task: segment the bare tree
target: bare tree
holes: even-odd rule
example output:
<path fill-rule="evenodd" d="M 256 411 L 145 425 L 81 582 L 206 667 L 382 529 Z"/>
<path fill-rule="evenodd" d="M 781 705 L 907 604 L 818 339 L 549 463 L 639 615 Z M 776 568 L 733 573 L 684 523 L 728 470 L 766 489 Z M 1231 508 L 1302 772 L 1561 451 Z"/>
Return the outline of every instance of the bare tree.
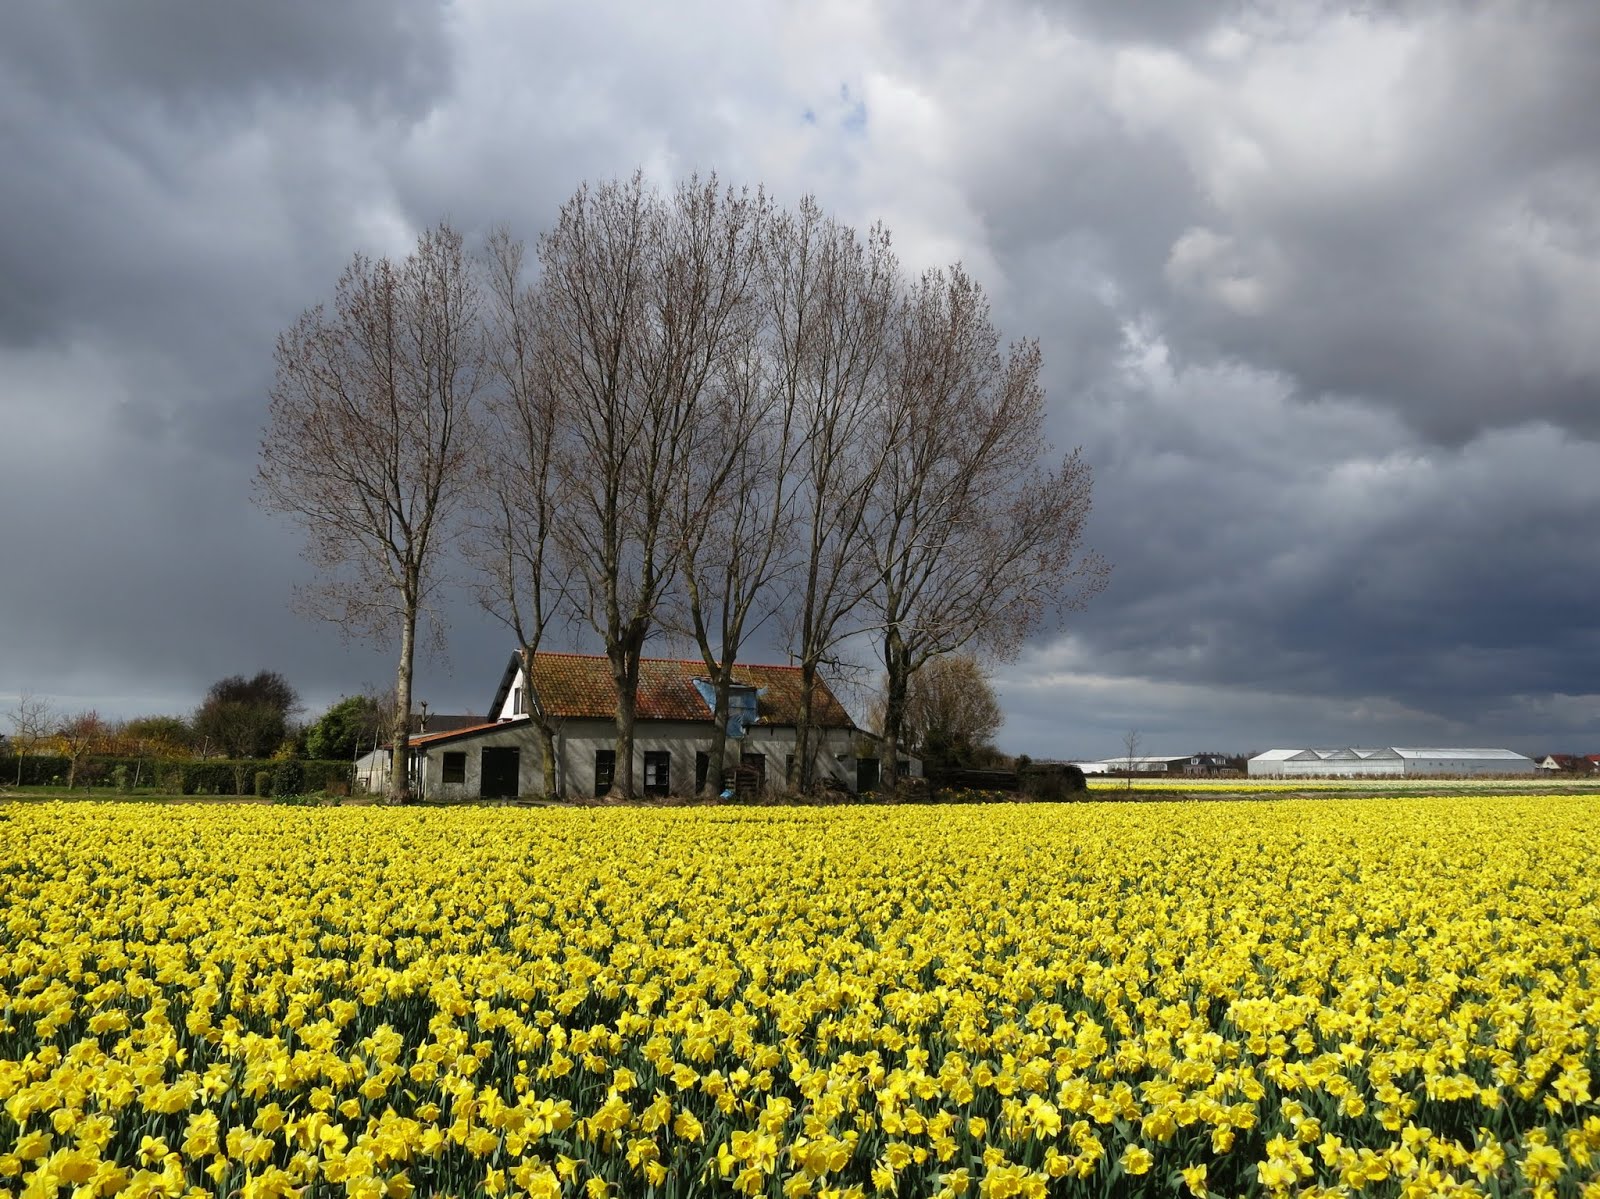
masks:
<path fill-rule="evenodd" d="M 19 694 L 16 704 L 6 713 L 12 728 L 11 740 L 17 766 L 16 785 L 22 785 L 23 755 L 35 753 L 51 731 L 55 721 L 54 709 L 48 698 L 24 691 Z"/>
<path fill-rule="evenodd" d="M 1105 566 L 1081 545 L 1090 505 L 1091 472 L 1076 451 L 1054 468 L 1042 465 L 1044 395 L 1039 383 L 1041 356 L 1036 342 L 1016 343 L 1004 354 L 982 289 L 959 267 L 927 273 L 903 295 L 896 314 L 889 387 L 879 412 L 886 463 L 875 477 L 872 547 L 875 579 L 867 600 L 877 621 L 886 676 L 882 754 L 886 789 L 896 786 L 909 680 L 932 659 L 975 643 L 1000 659 L 1015 655 L 1027 634 L 1048 613 L 1079 607 L 1105 584 Z"/>
<path fill-rule="evenodd" d="M 978 657 L 969 653 L 955 653 L 932 658 L 909 679 L 904 712 L 904 740 L 928 758 L 937 758 L 954 765 L 976 765 L 975 757 L 992 750 L 993 741 L 1003 722 L 1002 710 L 990 679 Z"/>
<path fill-rule="evenodd" d="M 524 280 L 524 246 L 501 229 L 490 236 L 487 259 L 487 361 L 491 383 L 486 395 L 487 434 L 480 442 L 467 550 L 478 571 L 476 590 L 481 606 L 506 625 L 516 639 L 530 698 L 532 694 L 535 655 L 562 607 L 567 588 L 566 569 L 555 538 L 563 508 L 555 462 L 561 419 L 548 347 L 538 328 L 539 296 Z M 528 714 L 539 738 L 544 792 L 553 796 L 556 786 L 555 727 L 537 702 L 528 703 Z"/>
<path fill-rule="evenodd" d="M 1131 729 L 1123 736 L 1125 775 L 1125 789 L 1130 790 L 1133 779 L 1134 768 L 1134 762 L 1141 744 L 1141 733 L 1136 729 Z"/>
<path fill-rule="evenodd" d="M 712 694 L 713 728 L 703 792 L 719 793 L 728 768 L 730 699 L 735 667 L 746 639 L 776 613 L 779 602 L 773 583 L 785 572 L 794 504 L 794 478 L 788 467 L 800 435 L 794 392 L 776 385 L 771 347 L 764 335 L 769 326 L 764 267 L 767 232 L 775 214 L 760 194 L 752 202 L 752 218 L 741 227 L 744 295 L 729 323 L 720 364 L 694 427 L 694 441 L 680 482 L 674 515 L 681 557 L 681 611 L 667 620 L 690 633 L 705 665 Z"/>
<path fill-rule="evenodd" d="M 538 254 L 542 269 L 539 323 L 549 349 L 551 381 L 566 418 L 557 465 L 567 512 L 559 530 L 580 606 L 606 648 L 617 700 L 614 795 L 632 798 L 634 727 L 641 654 L 681 562 L 672 516 L 677 484 L 694 450 L 696 423 L 744 297 L 749 266 L 743 231 L 754 206 L 749 196 L 692 178 L 665 198 L 635 174 L 629 181 L 582 188 L 562 208 L 556 228 L 540 240 Z"/>
<path fill-rule="evenodd" d="M 847 634 L 874 577 L 866 547 L 871 496 L 885 457 L 873 436 L 875 404 L 884 382 L 885 339 L 899 272 L 885 228 L 876 225 L 865 238 L 823 214 L 814 200 L 806 198 L 795 214 L 775 223 L 767 256 L 775 383 L 785 409 L 792 410 L 803 433 L 786 467 L 796 477 L 794 591 L 786 616 L 801 675 L 801 697 L 791 786 L 808 789 L 814 781 L 816 755 L 814 709 L 818 675 Z"/>
<path fill-rule="evenodd" d="M 86 756 L 95 751 L 112 731 L 109 725 L 99 717 L 97 711 L 89 710 L 72 715 L 62 722 L 54 733 L 59 752 L 69 760 L 68 789 L 74 789 L 81 763 Z"/>
<path fill-rule="evenodd" d="M 440 541 L 462 490 L 469 427 L 480 382 L 482 353 L 477 282 L 458 233 L 442 225 L 420 235 L 415 250 L 400 262 L 355 255 L 336 285 L 331 311 L 317 305 L 277 339 L 276 372 L 258 474 L 258 501 L 271 510 L 287 513 L 303 526 L 308 538 L 307 557 L 326 574 L 299 595 L 306 610 L 338 623 L 343 633 L 398 646 L 389 797 L 397 803 L 410 797 L 407 747 L 417 625 L 438 582 Z"/>
<path fill-rule="evenodd" d="M 157 715 L 130 719 L 124 725 L 123 734 L 135 742 L 139 755 L 173 758 L 191 755 L 196 734 L 191 723 L 182 717 Z"/>

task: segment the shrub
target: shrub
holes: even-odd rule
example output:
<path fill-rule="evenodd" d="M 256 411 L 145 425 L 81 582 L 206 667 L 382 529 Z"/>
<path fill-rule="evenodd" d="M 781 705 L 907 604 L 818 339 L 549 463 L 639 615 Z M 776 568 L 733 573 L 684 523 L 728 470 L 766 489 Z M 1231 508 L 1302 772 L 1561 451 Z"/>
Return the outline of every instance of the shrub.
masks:
<path fill-rule="evenodd" d="M 227 761 L 201 761 L 180 763 L 179 790 L 181 794 L 229 795 L 238 793 L 243 783 L 238 763 Z"/>
<path fill-rule="evenodd" d="M 1018 769 L 1020 789 L 1024 798 L 1044 802 L 1059 802 L 1086 798 L 1087 784 L 1081 769 L 1074 765 L 1055 763 L 1031 763 Z"/>
<path fill-rule="evenodd" d="M 254 794 L 260 797 L 270 797 L 272 792 L 273 771 L 261 769 L 254 773 Z"/>
<path fill-rule="evenodd" d="M 306 790 L 306 774 L 303 761 L 296 759 L 287 759 L 277 763 L 273 778 L 272 790 L 275 797 L 299 796 Z"/>
<path fill-rule="evenodd" d="M 304 786 L 305 790 L 333 792 L 341 786 L 347 795 L 353 783 L 354 768 L 352 762 L 340 760 L 305 760 L 299 763 L 304 769 Z"/>

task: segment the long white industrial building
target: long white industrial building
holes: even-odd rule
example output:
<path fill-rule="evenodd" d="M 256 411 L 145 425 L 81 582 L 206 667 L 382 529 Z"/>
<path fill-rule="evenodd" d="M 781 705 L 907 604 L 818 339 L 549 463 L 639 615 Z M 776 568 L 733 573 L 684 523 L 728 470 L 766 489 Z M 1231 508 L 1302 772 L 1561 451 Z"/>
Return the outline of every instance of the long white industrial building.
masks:
<path fill-rule="evenodd" d="M 1404 747 L 1358 748 L 1330 749 L 1272 749 L 1249 759 L 1246 772 L 1252 777 L 1392 777 L 1442 775 L 1495 775 L 1532 774 L 1536 768 L 1532 759 L 1509 750 L 1489 748 L 1408 748 Z"/>

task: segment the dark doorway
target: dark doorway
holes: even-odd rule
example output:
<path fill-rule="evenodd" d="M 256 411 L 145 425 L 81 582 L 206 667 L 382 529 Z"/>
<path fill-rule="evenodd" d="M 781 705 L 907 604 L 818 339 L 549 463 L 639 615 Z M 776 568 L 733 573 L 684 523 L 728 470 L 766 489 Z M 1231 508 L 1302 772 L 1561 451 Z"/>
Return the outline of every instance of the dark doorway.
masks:
<path fill-rule="evenodd" d="M 755 772 L 755 784 L 757 795 L 765 791 L 766 781 L 766 755 L 762 753 L 742 753 L 741 758 L 741 765 L 743 769 Z"/>
<path fill-rule="evenodd" d="M 880 760 L 875 757 L 863 757 L 857 759 L 857 793 L 875 792 L 878 788 L 880 783 Z"/>
<path fill-rule="evenodd" d="M 515 747 L 486 747 L 482 749 L 480 795 L 484 798 L 509 798 L 519 795 L 519 749 Z"/>

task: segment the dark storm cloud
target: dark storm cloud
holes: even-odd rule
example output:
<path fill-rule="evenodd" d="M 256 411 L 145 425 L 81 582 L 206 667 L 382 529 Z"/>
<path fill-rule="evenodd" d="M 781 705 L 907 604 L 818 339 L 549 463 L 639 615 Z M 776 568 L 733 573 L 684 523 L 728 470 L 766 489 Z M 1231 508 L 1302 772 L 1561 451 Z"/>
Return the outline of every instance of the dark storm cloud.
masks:
<path fill-rule="evenodd" d="M 1588 6 L 1281 6 L 1252 5 L 1131 29 L 1051 11 L 1056 42 L 1032 32 L 1054 72 L 1019 51 L 1007 74 L 1034 102 L 1011 115 L 1014 138 L 994 138 L 1006 106 L 992 94 L 948 109 L 947 153 L 1004 281 L 998 304 L 1010 327 L 1042 336 L 1049 364 L 1055 441 L 1083 444 L 1098 473 L 1092 538 L 1118 566 L 1108 593 L 1078 618 L 1061 684 L 1008 700 L 1017 727 L 1060 704 L 1099 674 L 1133 688 L 1170 687 L 1180 724 L 1226 709 L 1314 741 L 1374 719 L 1373 739 L 1433 735 L 1538 737 L 1537 729 L 1504 721 L 1554 709 L 1504 697 L 1569 694 L 1560 712 L 1600 714 L 1592 604 L 1600 572 L 1585 553 L 1600 498 L 1586 480 L 1600 475 L 1600 355 L 1589 329 L 1600 282 L 1600 141 L 1582 114 L 1594 110 L 1594 76 L 1581 65 L 1600 40 Z M 1087 710 L 1077 717 L 1111 751 L 1119 725 Z M 1283 696 L 1320 697 L 1299 725 L 1283 720 Z M 1127 365 L 1153 344 L 1171 381 Z M 940 66 L 936 92 L 971 80 Z M 1280 697 L 1271 711 L 1243 702 L 1249 691 Z M 1362 718 L 1348 724 L 1339 697 L 1358 697 Z"/>
<path fill-rule="evenodd" d="M 381 110 L 415 115 L 423 110 L 449 74 L 445 6 L 437 0 L 357 0 L 332 5 L 309 0 L 238 6 L 187 3 L 183 0 L 145 0 L 138 4 L 60 5 L 41 0 L 20 0 L 6 9 L 9 69 L 39 92 L 69 98 L 76 104 L 109 110 L 120 103 L 152 99 L 187 110 L 183 115 L 214 120 L 217 108 L 236 108 L 276 94 L 309 92 Z"/>
<path fill-rule="evenodd" d="M 248 502 L 276 333 L 328 292 L 351 252 L 404 253 L 420 228 L 446 218 L 475 238 L 499 222 L 532 240 L 578 183 L 643 168 L 658 183 L 711 168 L 792 201 L 808 190 L 849 221 L 886 220 L 910 268 L 963 258 L 988 288 L 1007 334 L 1042 340 L 1057 446 L 1083 445 L 1098 479 L 1090 540 L 1116 567 L 1110 590 L 1003 670 L 1009 749 L 1109 754 L 1131 726 L 1156 750 L 1330 741 L 1573 739 L 1599 712 L 1595 620 L 1600 338 L 1600 140 L 1588 115 L 1600 105 L 1600 16 L 1587 4 L 1102 3 L 947 7 L 841 0 L 800 7 L 363 3 L 254 6 L 23 4 L 0 19 L 0 395 L 0 489 L 6 558 L 29 569 L 0 572 L 0 703 L 23 686 L 125 711 L 190 707 L 219 675 L 279 668 L 316 703 L 388 678 L 390 662 L 290 613 L 299 537 Z M 507 649 L 500 628 L 458 595 L 445 601 L 451 656 L 423 665 L 421 694 L 435 710 L 483 708 Z"/>
<path fill-rule="evenodd" d="M 1597 298 L 1593 248 L 1600 226 L 1595 129 L 1584 115 L 1600 104 L 1600 79 L 1585 66 L 1600 43 L 1600 11 L 1589 5 L 1440 7 L 1404 25 L 1391 16 L 1353 27 L 1347 36 L 1351 56 L 1370 55 L 1376 64 L 1340 86 L 1337 58 L 1301 51 L 1316 105 L 1349 104 L 1352 114 L 1314 117 L 1308 128 L 1277 119 L 1245 92 L 1230 121 L 1177 123 L 1178 137 L 1192 157 L 1221 135 L 1239 139 L 1239 164 L 1213 168 L 1213 202 L 1172 250 L 1166 278 L 1179 300 L 1170 310 L 1174 337 L 1288 371 L 1308 393 L 1357 393 L 1391 406 L 1428 435 L 1459 444 L 1481 428 L 1542 419 L 1591 435 L 1600 430 L 1600 358 L 1579 314 Z M 1242 279 L 1259 288 L 1259 297 L 1228 293 Z"/>
<path fill-rule="evenodd" d="M 7 569 L 0 605 L 7 635 L 0 651 L 0 692 L 27 688 L 121 711 L 190 707 L 211 677 L 266 666 L 335 690 L 317 668 L 338 650 L 331 632 L 294 624 L 284 609 L 298 541 L 248 506 L 274 332 L 325 290 L 339 261 L 383 223 L 386 190 L 361 153 L 423 114 L 450 74 L 440 6 L 383 4 L 287 4 L 235 9 L 190 5 L 10 6 L 0 38 L 0 104 L 9 115 L 0 142 L 7 165 L 0 178 L 0 356 L 9 433 L 0 449 L 0 506 L 8 514 Z"/>
<path fill-rule="evenodd" d="M 450 77 L 449 47 L 438 3 L 324 5 L 309 2 L 239 7 L 166 3 L 131 5 L 19 4 L 6 9 L 0 99 L 8 115 L 0 206 L 9 216 L 0 233 L 0 339 L 11 344 L 69 337 L 82 330 L 147 345 L 182 339 L 182 331 L 220 323 L 256 337 L 258 312 L 228 313 L 269 299 L 299 258 L 324 256 L 330 243 L 348 243 L 350 217 L 313 200 L 336 201 L 360 178 L 362 122 L 374 122 L 368 136 L 381 137 L 423 115 Z M 284 290 L 304 291 L 298 278 Z"/>
<path fill-rule="evenodd" d="M 1299 406 L 1284 402 L 1281 381 L 1235 369 L 1171 374 L 1144 371 L 1145 386 L 1130 391 L 1082 431 L 1098 454 L 1095 537 L 1115 549 L 1117 568 L 1106 596 L 1077 619 L 1060 686 L 1040 694 L 1039 709 L 1094 687 L 1093 677 L 1138 679 L 1167 698 L 1145 703 L 1189 728 L 1269 695 L 1299 697 L 1233 722 L 1292 743 L 1356 740 L 1516 739 L 1533 751 L 1556 727 L 1508 724 L 1508 697 L 1591 693 L 1600 656 L 1592 599 L 1600 570 L 1583 556 L 1600 503 L 1596 447 L 1545 424 L 1485 433 L 1458 450 L 1430 446 L 1381 410 L 1340 400 Z M 1091 709 L 1076 724 L 1097 731 L 1102 753 L 1113 750 L 1120 724 Z M 1345 701 L 1358 702 L 1374 723 L 1343 723 Z"/>

